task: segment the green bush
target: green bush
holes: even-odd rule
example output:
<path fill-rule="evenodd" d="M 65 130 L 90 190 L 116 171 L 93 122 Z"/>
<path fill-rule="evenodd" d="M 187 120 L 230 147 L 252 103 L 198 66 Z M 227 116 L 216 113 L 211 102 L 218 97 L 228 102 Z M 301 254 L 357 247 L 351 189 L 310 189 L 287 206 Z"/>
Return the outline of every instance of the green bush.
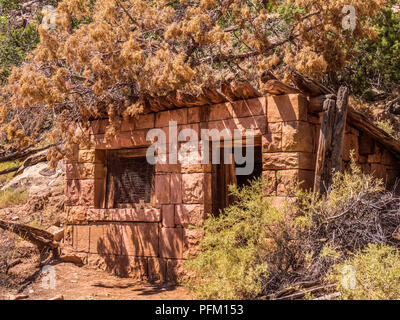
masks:
<path fill-rule="evenodd" d="M 289 201 L 280 209 L 271 206 L 269 201 L 262 197 L 263 185 L 267 184 L 260 179 L 240 189 L 230 185 L 231 193 L 237 201 L 218 216 L 209 216 L 203 228 L 204 237 L 200 244 L 201 250 L 199 254 L 188 261 L 187 267 L 194 275 L 185 283 L 197 299 L 250 299 L 269 295 L 288 287 L 297 287 L 299 283 L 322 281 L 334 265 L 341 263 L 350 257 L 353 252 L 364 249 L 371 243 L 381 243 L 392 244 L 391 235 L 400 223 L 399 198 L 384 190 L 383 182 L 368 175 L 363 174 L 353 161 L 348 171 L 335 175 L 332 184 L 326 196 L 319 198 L 297 186 L 290 195 L 297 198 L 297 202 Z"/>
<path fill-rule="evenodd" d="M 230 185 L 230 190 L 237 199 L 237 203 L 231 206 L 221 213 L 219 217 L 211 216 L 205 221 L 204 230 L 205 236 L 201 244 L 202 250 L 196 258 L 188 261 L 187 267 L 195 272 L 196 276 L 186 283 L 198 299 L 224 299 L 253 298 L 262 292 L 262 280 L 268 277 L 266 261 L 267 245 L 271 225 L 282 218 L 280 212 L 269 205 L 262 197 L 262 190 L 263 184 L 261 180 L 257 180 L 250 186 L 244 186 L 242 190 Z"/>
<path fill-rule="evenodd" d="M 394 247 L 376 244 L 370 244 L 363 250 L 358 251 L 343 263 L 335 265 L 326 278 L 326 281 L 337 284 L 337 291 L 341 294 L 340 299 L 349 300 L 383 300 L 400 299 L 400 252 Z"/>
<path fill-rule="evenodd" d="M 347 68 L 347 78 L 352 86 L 352 92 L 368 99 L 372 98 L 372 87 L 389 92 L 400 89 L 399 85 L 400 81 L 400 47 L 400 13 L 396 13 L 391 10 L 390 3 L 375 19 L 373 25 L 378 30 L 378 35 L 376 39 L 361 42 L 357 44 L 356 55 Z"/>

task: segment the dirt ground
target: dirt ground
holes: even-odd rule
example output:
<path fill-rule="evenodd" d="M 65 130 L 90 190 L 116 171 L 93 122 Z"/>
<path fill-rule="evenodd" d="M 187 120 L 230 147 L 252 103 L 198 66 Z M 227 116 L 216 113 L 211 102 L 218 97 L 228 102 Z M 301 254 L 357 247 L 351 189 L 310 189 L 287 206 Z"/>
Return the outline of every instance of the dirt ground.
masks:
<path fill-rule="evenodd" d="M 170 286 L 159 284 L 153 284 L 141 282 L 127 278 L 120 278 L 99 270 L 95 270 L 85 266 L 79 267 L 71 263 L 60 263 L 53 265 L 56 277 L 55 288 L 48 288 L 50 283 L 45 280 L 46 275 L 42 273 L 40 269 L 37 270 L 33 282 L 24 286 L 22 291 L 8 290 L 3 291 L 3 298 L 0 292 L 0 299 L 9 299 L 14 295 L 28 295 L 27 300 L 48 300 L 60 295 L 66 300 L 186 300 L 191 299 L 190 294 L 183 288 L 179 286 Z"/>
<path fill-rule="evenodd" d="M 94 269 L 88 266 L 80 267 L 72 263 L 61 262 L 53 264 L 56 277 L 55 289 L 47 289 L 43 287 L 43 281 L 46 275 L 42 273 L 38 265 L 38 252 L 32 244 L 23 240 L 16 235 L 0 230 L 0 300 L 9 299 L 18 295 L 28 295 L 27 300 L 47 300 L 62 295 L 65 300 L 184 300 L 191 299 L 190 295 L 183 287 L 139 282 L 135 279 L 123 278 L 112 275 L 104 271 Z M 44 229 L 58 221 L 64 222 L 63 212 L 57 206 L 59 200 L 58 196 L 44 198 L 45 207 L 36 208 L 42 199 L 30 199 L 26 204 L 9 208 L 0 209 L 0 219 L 25 224 Z M 5 271 L 7 264 L 17 260 L 17 263 Z"/>

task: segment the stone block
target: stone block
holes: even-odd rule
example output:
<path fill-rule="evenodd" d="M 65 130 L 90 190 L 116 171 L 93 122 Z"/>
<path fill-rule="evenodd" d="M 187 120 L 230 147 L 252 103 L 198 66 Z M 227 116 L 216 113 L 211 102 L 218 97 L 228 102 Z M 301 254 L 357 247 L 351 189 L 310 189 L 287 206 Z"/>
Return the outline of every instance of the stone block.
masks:
<path fill-rule="evenodd" d="M 99 245 L 97 247 L 99 254 L 104 255 L 121 255 L 122 253 L 123 244 L 121 224 L 113 223 L 111 224 L 104 224 L 104 241 Z"/>
<path fill-rule="evenodd" d="M 155 177 L 155 192 L 156 202 L 158 205 L 165 204 L 170 204 L 171 202 L 171 176 L 168 174 L 157 174 Z"/>
<path fill-rule="evenodd" d="M 176 227 L 175 226 L 175 205 L 162 205 L 162 223 L 163 227 L 170 228 Z"/>
<path fill-rule="evenodd" d="M 358 138 L 356 135 L 350 134 L 345 134 L 344 136 L 342 154 L 342 159 L 345 161 L 350 161 L 350 155 L 352 150 L 354 150 L 355 161 L 358 162 L 359 152 Z"/>
<path fill-rule="evenodd" d="M 202 203 L 204 198 L 204 173 L 195 173 L 193 174 L 182 174 L 182 187 L 183 199 L 182 199 L 184 203 L 192 204 L 197 203 Z"/>
<path fill-rule="evenodd" d="M 160 239 L 159 237 L 160 245 L 160 257 L 165 258 L 172 258 L 181 259 L 183 256 L 183 228 L 162 228 L 160 231 Z"/>
<path fill-rule="evenodd" d="M 150 129 L 155 127 L 155 114 L 153 113 L 148 113 L 150 114 L 145 114 L 139 115 L 137 119 L 135 118 L 133 121 L 134 126 L 135 130 L 144 129 Z"/>
<path fill-rule="evenodd" d="M 263 170 L 274 170 L 295 169 L 314 170 L 315 164 L 315 156 L 313 153 L 293 152 L 285 152 L 287 153 L 281 152 L 283 153 L 263 153 Z"/>
<path fill-rule="evenodd" d="M 307 121 L 307 112 L 308 102 L 306 98 L 302 95 L 296 94 L 288 94 L 290 95 L 272 96 L 268 96 L 267 101 L 267 121 L 272 122 L 303 121 Z"/>
<path fill-rule="evenodd" d="M 285 151 L 311 152 L 313 152 L 314 143 L 313 136 L 313 126 L 306 122 L 301 121 L 283 122 L 282 131 L 282 150 Z"/>
<path fill-rule="evenodd" d="M 281 152 L 282 150 L 282 134 L 280 133 L 268 133 L 262 136 L 262 151 L 263 153 L 272 152 Z"/>
<path fill-rule="evenodd" d="M 204 205 L 194 204 L 184 204 L 176 206 L 175 223 L 186 228 L 190 226 L 191 225 L 198 226 L 202 226 L 205 218 Z"/>
<path fill-rule="evenodd" d="M 170 175 L 170 180 L 171 186 L 170 184 L 171 192 L 171 203 L 176 204 L 182 203 L 182 175 L 179 173 L 174 173 Z"/>
<path fill-rule="evenodd" d="M 164 127 L 168 127 L 170 121 L 176 121 L 178 125 L 183 124 L 187 124 L 187 108 L 179 108 L 177 109 L 159 112 L 156 114 L 155 123 L 155 127 L 159 128 Z"/>
<path fill-rule="evenodd" d="M 89 226 L 85 225 L 76 225 L 72 228 L 74 228 L 73 243 L 73 249 L 79 252 L 89 252 Z"/>
<path fill-rule="evenodd" d="M 157 258 L 148 258 L 148 280 L 153 281 L 165 281 L 166 277 L 165 278 L 166 272 L 166 263 L 165 259 Z"/>
<path fill-rule="evenodd" d="M 158 242 L 158 223 L 130 223 L 121 225 L 122 239 L 123 244 L 122 247 L 122 254 L 132 256 L 158 256 L 159 251 Z"/>
<path fill-rule="evenodd" d="M 91 253 L 99 253 L 99 249 L 103 247 L 104 247 L 104 226 L 101 224 L 97 225 L 91 225 L 90 227 L 90 231 L 89 252 Z"/>
<path fill-rule="evenodd" d="M 285 170 L 277 172 L 277 196 L 291 196 L 290 192 L 294 190 L 297 182 L 301 182 L 301 186 L 304 190 L 308 190 L 313 188 L 314 182 L 314 175 L 315 177 L 314 171 L 300 170 Z"/>
<path fill-rule="evenodd" d="M 196 256 L 197 255 L 201 248 L 200 246 L 200 242 L 203 237 L 203 233 L 201 230 L 195 229 L 188 229 L 184 228 L 183 231 L 183 256 L 185 259 Z"/>
<path fill-rule="evenodd" d="M 75 224 L 81 224 L 87 221 L 87 215 L 86 217 L 87 208 L 82 206 L 66 206 L 65 209 L 66 214 L 68 223 Z"/>

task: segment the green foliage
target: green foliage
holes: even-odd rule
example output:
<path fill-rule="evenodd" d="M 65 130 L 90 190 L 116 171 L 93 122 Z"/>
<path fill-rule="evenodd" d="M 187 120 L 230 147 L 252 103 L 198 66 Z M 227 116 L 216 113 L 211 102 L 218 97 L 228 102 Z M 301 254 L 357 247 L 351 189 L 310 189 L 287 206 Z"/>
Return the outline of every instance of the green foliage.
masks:
<path fill-rule="evenodd" d="M 9 188 L 2 191 L 0 191 L 0 208 L 4 208 L 15 205 L 22 204 L 26 202 L 28 198 L 28 194 L 25 188 Z"/>
<path fill-rule="evenodd" d="M 259 179 L 241 189 L 231 186 L 232 195 L 237 201 L 218 216 L 209 216 L 204 225 L 200 254 L 188 261 L 187 267 L 195 275 L 185 283 L 198 299 L 249 299 L 269 294 L 288 287 L 296 287 L 299 282 L 320 280 L 324 278 L 334 265 L 341 263 L 350 257 L 352 252 L 363 249 L 371 243 L 388 243 L 400 220 L 400 214 L 393 214 L 398 209 L 398 199 L 388 192 L 384 192 L 383 181 L 362 173 L 353 161 L 348 171 L 336 174 L 333 179 L 333 183 L 325 197 L 317 198 L 309 191 L 303 191 L 298 184 L 290 196 L 297 198 L 297 202 L 287 201 L 281 209 L 273 207 L 262 195 L 263 186 L 267 183 Z"/>
<path fill-rule="evenodd" d="M 375 122 L 377 126 L 388 134 L 395 139 L 399 140 L 400 139 L 400 135 L 398 131 L 396 131 L 394 125 L 388 120 L 379 120 Z"/>
<path fill-rule="evenodd" d="M 358 251 L 348 259 L 342 263 L 335 265 L 326 278 L 326 281 L 336 283 L 338 292 L 342 293 L 340 299 L 347 300 L 397 300 L 400 296 L 400 281 L 399 277 L 400 271 L 400 252 L 394 247 L 376 244 L 370 244 L 363 250 Z M 351 285 L 351 279 L 345 277 L 350 277 L 354 275 L 342 271 L 350 268 L 354 269 L 355 285 Z"/>
<path fill-rule="evenodd" d="M 271 207 L 262 197 L 262 188 L 263 184 L 261 180 L 257 180 L 250 186 L 245 186 L 241 189 L 231 186 L 230 190 L 237 199 L 237 203 L 226 209 L 219 217 L 211 216 L 206 220 L 204 227 L 205 237 L 201 243 L 202 251 L 195 259 L 189 260 L 187 266 L 196 273 L 196 277 L 190 280 L 187 284 L 194 292 L 196 299 L 224 299 L 253 298 L 261 292 L 262 279 L 267 277 L 266 252 L 267 247 L 266 243 L 271 225 L 282 218 L 281 212 Z"/>
<path fill-rule="evenodd" d="M 399 90 L 400 78 L 400 13 L 393 12 L 389 6 L 382 10 L 381 14 L 376 17 L 374 21 L 374 25 L 378 33 L 377 39 L 360 42 L 357 46 L 356 56 L 347 69 L 349 74 L 348 80 L 352 85 L 352 89 L 353 93 L 364 96 L 367 99 L 372 97 L 371 88 L 374 87 L 380 90 L 389 91 Z"/>
<path fill-rule="evenodd" d="M 18 166 L 22 164 L 22 162 L 18 161 L 7 161 L 9 162 L 0 163 L 0 171 L 4 170 Z M 0 186 L 4 185 L 5 184 L 11 180 L 14 174 L 15 173 L 8 173 L 10 174 L 0 175 Z"/>
<path fill-rule="evenodd" d="M 2 9 L 0 12 L 0 84 L 4 83 L 10 73 L 11 66 L 20 64 L 26 58 L 26 53 L 33 49 L 39 41 L 39 37 L 37 31 L 37 21 L 35 20 L 31 23 L 23 26 L 22 19 L 20 24 L 13 20 L 16 16 L 10 16 L 10 10 L 18 9 L 20 1 L 15 0 L 11 1 L 7 0 L 2 0 Z"/>

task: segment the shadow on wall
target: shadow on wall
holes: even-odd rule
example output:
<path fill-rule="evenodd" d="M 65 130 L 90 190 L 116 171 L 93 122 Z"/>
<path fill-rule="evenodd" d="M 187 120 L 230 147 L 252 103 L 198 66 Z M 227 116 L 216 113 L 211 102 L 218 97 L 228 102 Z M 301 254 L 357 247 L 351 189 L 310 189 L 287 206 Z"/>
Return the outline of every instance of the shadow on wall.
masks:
<path fill-rule="evenodd" d="M 144 280 L 156 281 L 161 280 L 165 280 L 165 274 L 167 266 L 167 262 L 158 258 L 159 254 L 159 235 L 157 223 L 115 223 L 111 224 L 107 224 L 91 226 L 91 245 L 95 250 L 91 249 L 91 253 L 97 253 L 99 261 L 94 262 L 108 272 L 123 277 L 129 277 Z"/>

